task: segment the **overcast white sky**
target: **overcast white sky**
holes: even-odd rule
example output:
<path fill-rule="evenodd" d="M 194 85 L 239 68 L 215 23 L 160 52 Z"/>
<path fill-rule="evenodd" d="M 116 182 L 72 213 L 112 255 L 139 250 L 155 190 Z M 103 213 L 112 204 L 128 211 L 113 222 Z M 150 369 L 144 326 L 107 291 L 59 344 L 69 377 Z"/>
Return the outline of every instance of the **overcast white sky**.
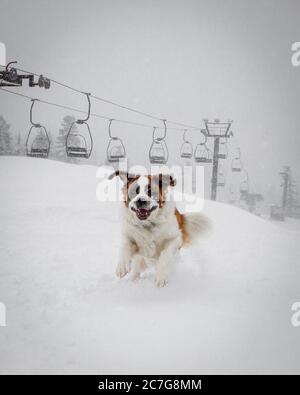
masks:
<path fill-rule="evenodd" d="M 234 119 L 233 129 L 254 188 L 259 192 L 265 192 L 268 186 L 279 183 L 278 173 L 283 165 L 290 164 L 300 183 L 299 130 L 300 69 L 291 65 L 291 44 L 300 40 L 300 1 L 260 0 L 253 1 L 237 0 L 126 0 L 46 1 L 40 0 L 14 1 L 0 0 L 1 10 L 0 40 L 6 44 L 8 60 L 18 60 L 19 66 L 68 83 L 82 90 L 170 119 L 200 125 L 203 118 Z M 148 160 L 148 150 L 151 140 L 151 129 L 117 125 L 115 129 L 124 139 L 131 162 Z M 14 129 L 26 134 L 29 124 L 28 114 L 30 103 L 0 91 L 0 111 Z M 50 91 L 22 88 L 23 93 L 68 105 L 85 108 L 84 98 L 54 86 Z M 50 128 L 54 136 L 65 112 L 41 104 L 35 115 Z M 104 161 L 107 138 L 106 123 L 98 119 L 90 122 L 97 141 L 96 153 L 100 163 Z M 151 120 L 93 101 L 93 112 L 153 124 Z M 169 131 L 168 138 L 172 161 L 177 161 L 182 135 L 180 131 Z M 198 136 L 195 131 L 191 136 L 195 144 Z"/>

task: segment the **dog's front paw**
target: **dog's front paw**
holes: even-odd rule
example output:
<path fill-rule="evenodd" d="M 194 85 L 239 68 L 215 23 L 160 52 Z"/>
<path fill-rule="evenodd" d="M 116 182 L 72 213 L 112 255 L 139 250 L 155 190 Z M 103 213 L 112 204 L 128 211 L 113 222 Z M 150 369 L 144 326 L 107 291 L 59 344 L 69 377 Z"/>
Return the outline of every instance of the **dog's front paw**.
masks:
<path fill-rule="evenodd" d="M 121 278 L 125 276 L 125 275 L 129 273 L 129 269 L 128 265 L 124 264 L 126 263 L 120 262 L 117 267 L 116 269 L 116 273 L 117 277 Z"/>
<path fill-rule="evenodd" d="M 156 276 L 155 283 L 158 288 L 160 288 L 165 287 L 168 283 L 167 279 L 161 276 Z"/>
<path fill-rule="evenodd" d="M 131 275 L 131 280 L 136 283 L 140 280 L 140 273 L 138 272 L 133 272 Z"/>

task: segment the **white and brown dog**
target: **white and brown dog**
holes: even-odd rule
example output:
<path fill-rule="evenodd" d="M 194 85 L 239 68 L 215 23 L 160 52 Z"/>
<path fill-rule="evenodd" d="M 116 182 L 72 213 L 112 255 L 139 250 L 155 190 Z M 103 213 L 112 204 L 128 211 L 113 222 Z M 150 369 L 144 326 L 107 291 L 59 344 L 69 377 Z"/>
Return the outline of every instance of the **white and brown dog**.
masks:
<path fill-rule="evenodd" d="M 120 257 L 116 272 L 120 278 L 130 272 L 134 280 L 138 279 L 141 273 L 150 265 L 155 265 L 156 271 L 156 286 L 162 287 L 166 285 L 170 271 L 178 256 L 180 248 L 188 245 L 196 239 L 209 225 L 208 221 L 203 215 L 196 213 L 181 214 L 177 209 L 174 202 L 170 197 L 169 187 L 174 187 L 176 183 L 172 176 L 163 174 L 143 176 L 139 175 L 133 175 L 123 172 L 117 171 L 110 175 L 109 180 L 118 175 L 123 182 L 124 209 L 122 233 L 123 241 L 120 253 Z"/>

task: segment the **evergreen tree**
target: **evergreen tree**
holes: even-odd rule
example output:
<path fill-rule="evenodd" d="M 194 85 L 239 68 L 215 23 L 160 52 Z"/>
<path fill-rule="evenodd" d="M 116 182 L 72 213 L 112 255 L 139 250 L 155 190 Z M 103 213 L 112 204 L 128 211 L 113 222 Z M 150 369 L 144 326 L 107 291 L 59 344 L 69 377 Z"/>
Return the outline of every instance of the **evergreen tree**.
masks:
<path fill-rule="evenodd" d="M 5 120 L 2 115 L 1 117 L 0 115 L 0 155 L 8 155 L 12 154 L 12 139 L 10 131 L 10 126 Z"/>
<path fill-rule="evenodd" d="M 289 168 L 289 178 L 287 187 L 286 208 L 286 212 L 287 216 L 294 217 L 299 216 L 299 205 L 298 196 L 297 185 L 292 176 L 292 172 Z"/>
<path fill-rule="evenodd" d="M 14 147 L 14 155 L 20 156 L 24 156 L 26 153 L 25 147 L 25 143 L 23 142 L 22 141 L 20 131 L 16 139 L 16 143 Z"/>
<path fill-rule="evenodd" d="M 47 130 L 47 132 L 50 144 L 49 158 L 53 158 L 56 156 L 53 153 L 54 149 L 53 144 L 53 139 L 51 130 Z"/>

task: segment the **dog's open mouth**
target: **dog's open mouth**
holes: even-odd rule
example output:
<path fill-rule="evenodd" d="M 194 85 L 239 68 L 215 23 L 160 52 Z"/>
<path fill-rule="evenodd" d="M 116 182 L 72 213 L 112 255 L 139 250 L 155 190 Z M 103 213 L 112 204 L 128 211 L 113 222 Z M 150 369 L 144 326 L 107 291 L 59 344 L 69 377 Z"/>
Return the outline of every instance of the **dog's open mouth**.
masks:
<path fill-rule="evenodd" d="M 142 208 L 137 209 L 133 207 L 130 209 L 135 213 L 139 220 L 145 220 L 149 217 L 153 210 L 154 211 L 157 207 L 158 206 L 154 206 L 150 209 Z"/>
<path fill-rule="evenodd" d="M 151 210 L 149 209 L 138 209 L 136 210 L 136 214 L 138 218 L 138 219 L 142 220 L 146 220 L 150 215 L 151 214 Z"/>

